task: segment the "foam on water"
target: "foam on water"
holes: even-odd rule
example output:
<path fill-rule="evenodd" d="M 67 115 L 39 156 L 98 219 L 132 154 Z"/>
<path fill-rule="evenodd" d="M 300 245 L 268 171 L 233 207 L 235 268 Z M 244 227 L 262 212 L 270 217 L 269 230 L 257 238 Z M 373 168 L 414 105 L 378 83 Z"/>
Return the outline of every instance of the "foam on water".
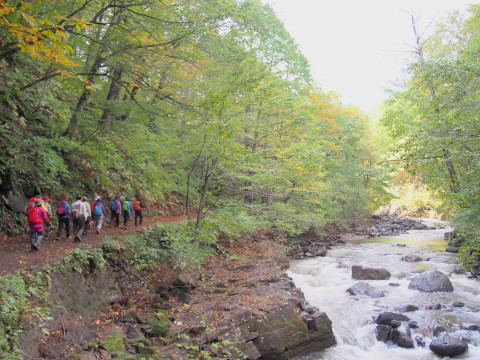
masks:
<path fill-rule="evenodd" d="M 480 359 L 480 331 L 459 330 L 462 324 L 480 324 L 480 289 L 478 280 L 467 279 L 464 274 L 455 274 L 457 256 L 445 252 L 444 232 L 451 230 L 447 229 L 412 231 L 401 236 L 376 238 L 338 246 L 330 250 L 326 257 L 297 261 L 292 263 L 288 272 L 298 287 L 302 289 L 308 301 L 326 313 L 332 321 L 334 333 L 338 344 L 334 347 L 300 359 L 307 360 L 378 360 L 387 358 L 391 360 L 425 360 L 440 359 L 427 348 L 432 338 L 432 331 L 435 326 L 442 325 L 451 330 L 453 336 L 469 340 L 469 350 L 457 359 Z M 422 335 L 427 345 L 425 348 L 403 349 L 393 345 L 379 342 L 375 339 L 375 325 L 372 321 L 383 311 L 395 311 L 399 307 L 409 304 L 416 305 L 420 310 L 405 314 L 420 325 L 413 335 Z M 369 281 L 370 285 L 385 292 L 386 297 L 374 298 L 366 296 L 352 296 L 345 291 L 358 281 L 351 278 L 351 268 L 354 264 L 365 267 L 384 268 L 390 271 L 392 275 L 390 280 Z M 408 285 L 413 277 L 426 270 L 440 270 L 449 276 L 455 290 L 450 293 L 427 293 L 408 289 Z M 409 263 L 401 260 L 402 255 L 413 253 L 427 260 L 419 263 Z M 442 310 L 426 310 L 427 306 L 442 304 Z M 451 306 L 456 300 L 465 303 L 465 307 L 459 308 Z"/>

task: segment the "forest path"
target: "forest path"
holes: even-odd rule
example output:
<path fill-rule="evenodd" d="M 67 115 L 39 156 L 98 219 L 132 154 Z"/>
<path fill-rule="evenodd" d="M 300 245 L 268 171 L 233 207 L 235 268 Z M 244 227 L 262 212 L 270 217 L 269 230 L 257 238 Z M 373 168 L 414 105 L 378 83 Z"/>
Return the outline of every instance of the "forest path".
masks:
<path fill-rule="evenodd" d="M 177 222 L 185 219 L 185 216 L 159 216 L 145 218 L 141 227 L 135 227 L 132 220 L 127 230 L 123 228 L 123 224 L 118 228 L 111 228 L 105 223 L 100 234 L 96 234 L 95 229 L 90 229 L 88 235 L 82 237 L 81 243 L 74 243 L 73 238 L 69 240 L 65 239 L 65 233 L 63 230 L 63 237 L 59 240 L 55 242 L 56 234 L 56 229 L 51 231 L 49 238 L 43 238 L 38 252 L 30 252 L 30 238 L 28 233 L 13 237 L 4 236 L 0 238 L 0 276 L 25 268 L 39 266 L 55 262 L 67 256 L 70 251 L 76 248 L 95 248 L 108 237 L 111 239 L 118 239 L 123 237 L 140 231 L 144 228 L 152 226 L 159 222 L 164 223 L 168 223 Z"/>

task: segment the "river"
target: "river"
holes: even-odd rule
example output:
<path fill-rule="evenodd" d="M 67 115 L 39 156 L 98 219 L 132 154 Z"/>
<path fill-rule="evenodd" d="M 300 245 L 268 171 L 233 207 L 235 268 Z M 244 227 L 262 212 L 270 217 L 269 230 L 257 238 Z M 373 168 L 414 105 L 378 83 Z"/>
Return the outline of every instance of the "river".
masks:
<path fill-rule="evenodd" d="M 299 358 L 297 360 L 404 360 L 429 360 L 441 359 L 428 349 L 428 345 L 431 341 L 433 328 L 439 324 L 445 327 L 456 336 L 469 340 L 469 350 L 455 359 L 480 359 L 480 331 L 471 331 L 459 329 L 462 325 L 471 324 L 480 325 L 480 288 L 478 280 L 469 279 L 463 274 L 456 274 L 454 269 L 459 268 L 457 255 L 445 252 L 446 244 L 444 233 L 451 230 L 442 223 L 421 219 L 430 226 L 444 226 L 435 230 L 418 230 L 394 237 L 382 237 L 346 243 L 329 250 L 327 256 L 293 262 L 287 273 L 304 293 L 307 301 L 326 313 L 332 321 L 337 345 L 322 352 Z M 426 347 L 416 345 L 415 349 L 407 349 L 377 341 L 375 337 L 375 325 L 373 321 L 381 312 L 390 311 L 395 312 L 398 307 L 409 304 L 417 306 L 420 310 L 404 313 L 419 324 L 419 328 L 414 330 L 413 337 L 420 335 L 425 339 Z M 345 291 L 358 281 L 351 278 L 351 265 L 387 269 L 393 276 L 388 280 L 368 281 L 376 288 L 385 292 L 386 296 L 381 298 L 373 298 L 365 296 L 352 296 Z M 449 276 L 455 291 L 448 293 L 426 293 L 407 288 L 412 276 L 427 270 L 440 270 Z M 403 255 L 412 253 L 417 255 L 428 261 L 411 263 L 400 260 Z M 442 304 L 441 310 L 426 310 L 427 306 Z M 465 307 L 452 307 L 454 301 L 465 303 Z"/>

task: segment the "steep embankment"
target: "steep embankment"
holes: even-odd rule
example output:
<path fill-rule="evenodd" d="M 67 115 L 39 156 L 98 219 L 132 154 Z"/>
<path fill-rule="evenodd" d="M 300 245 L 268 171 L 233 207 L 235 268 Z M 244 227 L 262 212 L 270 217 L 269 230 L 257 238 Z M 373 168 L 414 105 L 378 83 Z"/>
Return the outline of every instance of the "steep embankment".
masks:
<path fill-rule="evenodd" d="M 44 301 L 39 301 L 38 306 L 49 306 L 52 319 L 39 323 L 24 319 L 23 324 L 28 330 L 17 340 L 26 357 L 50 359 L 70 358 L 79 359 L 91 359 L 116 357 L 134 359 L 144 358 L 146 353 L 153 359 L 195 359 L 210 358 L 287 359 L 295 355 L 322 349 L 335 343 L 330 321 L 326 315 L 305 301 L 302 293 L 285 274 L 283 270 L 288 264 L 285 247 L 276 238 L 277 232 L 268 232 L 221 245 L 222 253 L 208 261 L 201 270 L 193 273 L 175 271 L 166 264 L 158 264 L 152 268 L 143 268 L 142 264 L 131 260 L 135 257 L 131 249 L 111 244 L 82 255 L 78 254 L 42 269 L 43 284 L 48 292 Z"/>

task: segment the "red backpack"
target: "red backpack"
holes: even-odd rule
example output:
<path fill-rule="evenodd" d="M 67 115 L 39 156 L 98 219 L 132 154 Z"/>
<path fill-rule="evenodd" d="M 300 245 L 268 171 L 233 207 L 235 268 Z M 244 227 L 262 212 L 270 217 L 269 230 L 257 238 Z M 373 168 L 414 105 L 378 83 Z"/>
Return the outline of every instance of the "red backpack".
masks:
<path fill-rule="evenodd" d="M 140 205 L 142 203 L 139 201 L 134 201 L 133 204 L 133 209 L 136 211 L 141 211 L 142 209 Z"/>
<path fill-rule="evenodd" d="M 43 219 L 41 215 L 40 207 L 35 206 L 28 209 L 28 223 L 32 225 L 39 224 L 43 223 Z"/>

